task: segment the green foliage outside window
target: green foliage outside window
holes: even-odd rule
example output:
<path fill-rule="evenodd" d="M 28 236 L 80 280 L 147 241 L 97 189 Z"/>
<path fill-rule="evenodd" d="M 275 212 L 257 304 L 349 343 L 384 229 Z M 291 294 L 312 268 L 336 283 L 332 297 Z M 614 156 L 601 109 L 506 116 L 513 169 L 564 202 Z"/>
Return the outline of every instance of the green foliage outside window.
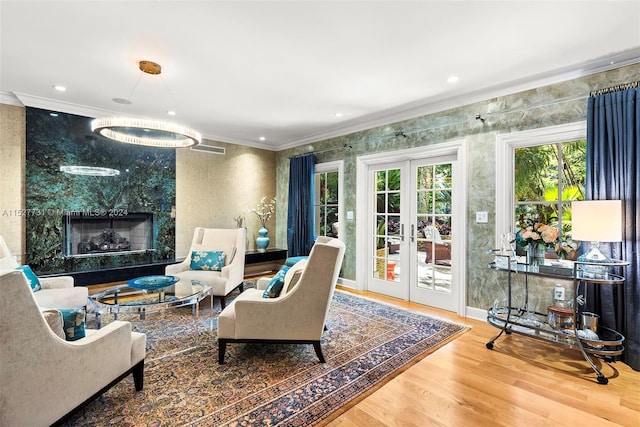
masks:
<path fill-rule="evenodd" d="M 541 222 L 558 228 L 561 238 L 561 242 L 571 242 L 571 201 L 578 200 L 584 200 L 584 194 L 586 171 L 586 140 L 575 141 L 537 146 L 519 148 L 515 150 L 515 174 L 514 178 L 516 231 L 535 222 Z"/>
<path fill-rule="evenodd" d="M 319 236 L 338 237 L 339 230 L 338 219 L 338 180 L 339 178 L 337 170 L 330 172 L 322 172 L 316 173 L 315 195 L 316 199 L 314 206 L 315 212 L 315 224 L 316 234 Z"/>

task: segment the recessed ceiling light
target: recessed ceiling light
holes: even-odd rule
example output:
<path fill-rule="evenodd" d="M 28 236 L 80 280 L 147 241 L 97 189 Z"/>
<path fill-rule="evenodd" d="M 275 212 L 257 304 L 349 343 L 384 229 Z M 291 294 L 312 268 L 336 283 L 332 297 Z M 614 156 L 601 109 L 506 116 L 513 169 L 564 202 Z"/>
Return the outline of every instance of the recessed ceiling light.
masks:
<path fill-rule="evenodd" d="M 342 117 L 343 115 L 344 114 L 340 112 L 336 112 L 335 114 L 334 112 L 335 117 Z"/>
<path fill-rule="evenodd" d="M 131 101 L 127 100 L 128 99 L 118 98 L 113 98 L 112 101 L 113 101 L 120 104 L 127 105 L 131 104 Z"/>
<path fill-rule="evenodd" d="M 176 112 L 172 110 L 168 110 L 170 111 L 167 111 L 167 114 L 171 116 L 175 116 L 176 114 Z"/>
<path fill-rule="evenodd" d="M 58 91 L 61 92 L 63 92 L 67 90 L 68 89 L 64 86 L 60 85 L 54 85 L 53 88 Z"/>
<path fill-rule="evenodd" d="M 459 77 L 454 75 L 447 77 L 447 82 L 450 83 L 454 83 L 458 81 L 459 79 Z"/>
<path fill-rule="evenodd" d="M 262 136 L 260 136 L 259 139 L 261 141 L 265 141 L 266 139 L 266 137 Z"/>

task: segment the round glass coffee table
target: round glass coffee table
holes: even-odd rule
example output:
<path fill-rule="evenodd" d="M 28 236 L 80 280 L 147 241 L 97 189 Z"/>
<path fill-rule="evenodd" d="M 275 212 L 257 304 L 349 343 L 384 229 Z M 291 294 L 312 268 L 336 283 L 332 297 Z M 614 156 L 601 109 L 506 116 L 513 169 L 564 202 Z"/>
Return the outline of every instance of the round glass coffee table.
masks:
<path fill-rule="evenodd" d="M 195 316 L 199 316 L 199 302 L 212 294 L 212 287 L 199 281 L 181 281 L 173 276 L 146 276 L 139 278 L 133 279 L 124 284 L 115 286 L 99 293 L 91 295 L 89 299 L 95 312 L 96 328 L 101 328 L 101 315 L 106 314 L 113 314 L 116 321 L 119 314 L 139 314 L 140 319 L 144 319 L 146 313 L 161 311 L 166 309 L 192 305 L 192 312 Z M 213 298 L 210 297 L 211 305 L 210 309 L 213 314 Z"/>

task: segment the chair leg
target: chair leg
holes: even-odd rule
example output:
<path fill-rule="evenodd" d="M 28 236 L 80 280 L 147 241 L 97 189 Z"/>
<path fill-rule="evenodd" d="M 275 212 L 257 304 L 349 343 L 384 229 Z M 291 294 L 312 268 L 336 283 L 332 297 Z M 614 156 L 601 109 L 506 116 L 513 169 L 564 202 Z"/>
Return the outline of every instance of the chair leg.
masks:
<path fill-rule="evenodd" d="M 227 297 L 223 296 L 220 299 L 221 309 L 221 311 L 222 309 L 223 311 L 226 306 L 226 298 Z"/>
<path fill-rule="evenodd" d="M 226 344 L 227 344 L 226 340 L 222 339 L 218 339 L 218 363 L 220 364 L 224 364 L 224 359 L 226 348 Z"/>
<path fill-rule="evenodd" d="M 326 363 L 326 361 L 323 355 L 321 347 L 320 341 L 314 341 L 313 344 L 316 354 L 321 364 L 322 363 Z"/>
<path fill-rule="evenodd" d="M 134 368 L 132 372 L 135 388 L 136 391 L 140 391 L 143 389 L 144 375 L 144 360 L 143 360 L 137 364 Z"/>

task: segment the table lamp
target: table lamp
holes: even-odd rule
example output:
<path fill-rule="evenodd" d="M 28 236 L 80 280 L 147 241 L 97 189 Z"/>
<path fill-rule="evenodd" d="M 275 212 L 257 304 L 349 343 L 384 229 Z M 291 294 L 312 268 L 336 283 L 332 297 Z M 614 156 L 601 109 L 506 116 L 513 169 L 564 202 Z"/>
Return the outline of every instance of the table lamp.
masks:
<path fill-rule="evenodd" d="M 622 213 L 620 200 L 592 200 L 588 201 L 572 201 L 572 240 L 587 241 L 592 243 L 587 251 L 578 257 L 577 262 L 588 262 L 604 264 L 613 262 L 609 257 L 602 253 L 599 247 L 599 242 L 622 242 Z M 585 265 L 584 271 L 596 275 L 601 274 L 606 275 L 608 271 L 607 266 Z"/>

